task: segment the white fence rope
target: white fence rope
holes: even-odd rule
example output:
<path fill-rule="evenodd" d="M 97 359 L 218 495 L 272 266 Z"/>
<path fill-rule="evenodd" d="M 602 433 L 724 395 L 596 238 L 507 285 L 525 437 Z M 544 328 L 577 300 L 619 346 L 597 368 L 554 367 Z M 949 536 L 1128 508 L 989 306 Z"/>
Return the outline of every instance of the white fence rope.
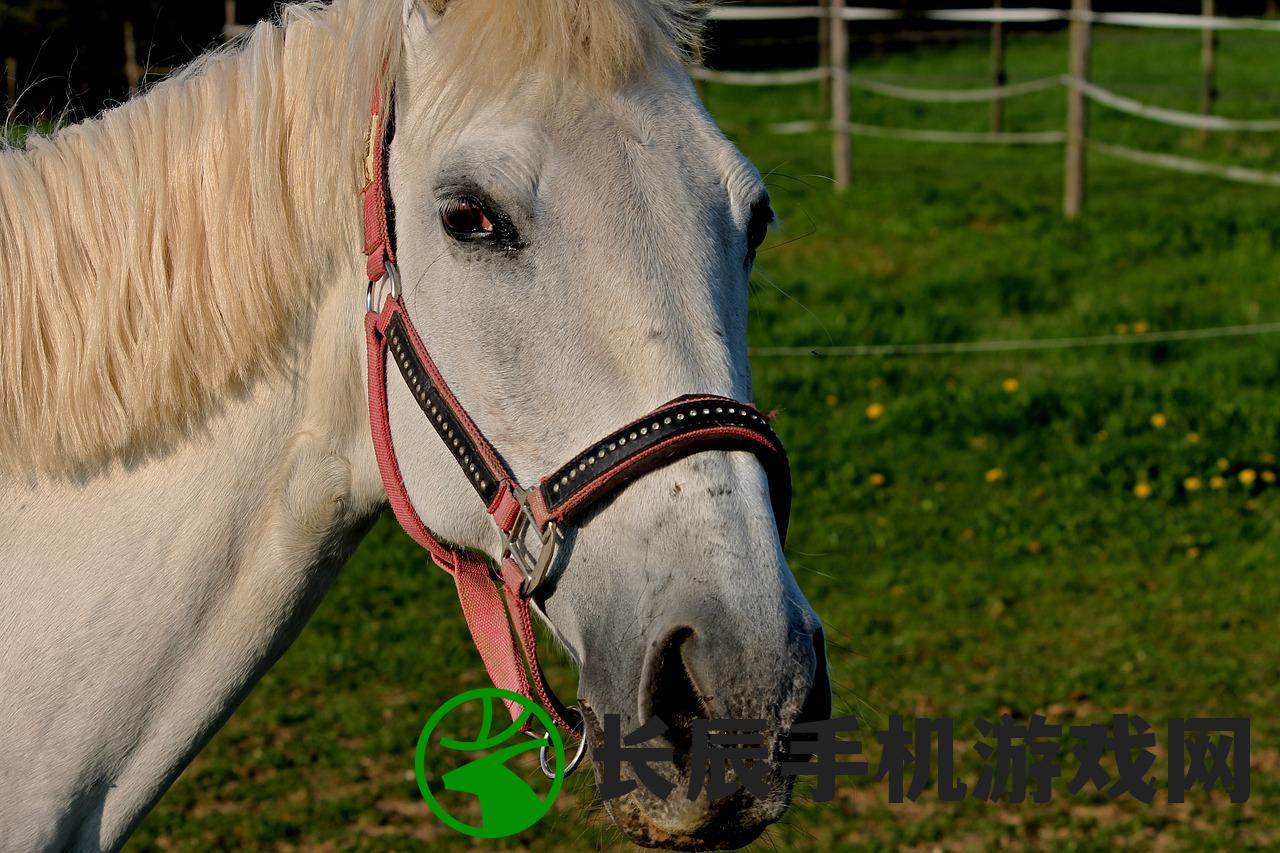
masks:
<path fill-rule="evenodd" d="M 928 89 L 902 86 L 862 75 L 850 74 L 847 79 L 850 87 L 890 97 L 921 102 L 948 103 L 986 102 L 1040 92 L 1062 85 L 1061 77 L 1051 77 L 994 87 L 963 89 Z M 807 84 L 823 81 L 831 76 L 827 68 L 751 72 L 714 70 L 699 66 L 690 69 L 691 76 L 697 80 L 731 85 L 754 86 L 778 86 Z"/>
<path fill-rule="evenodd" d="M 851 87 L 894 98 L 923 102 L 946 103 L 987 102 L 1039 92 L 1062 86 L 1062 78 L 1058 76 L 995 87 L 970 89 L 926 89 L 902 86 L 860 75 L 850 74 L 848 78 Z"/>
<path fill-rule="evenodd" d="M 1071 12 L 1052 9 L 1028 8 L 1015 8 L 1013 9 L 977 9 L 937 10 L 920 13 L 920 16 L 933 20 L 961 23 L 1047 23 L 1070 20 Z"/>
<path fill-rule="evenodd" d="M 820 132 L 829 132 L 835 129 L 831 121 L 818 121 L 802 120 L 782 123 L 772 124 L 767 127 L 768 132 L 780 135 L 796 135 Z M 721 127 L 729 127 L 723 123 Z"/>
<path fill-rule="evenodd" d="M 1046 23 L 1071 20 L 1076 17 L 1073 12 L 1047 8 L 934 10 L 905 13 L 900 10 L 852 7 L 844 9 L 840 15 L 845 21 L 900 20 L 921 19 L 960 23 Z M 1161 13 L 1090 12 L 1079 17 L 1092 23 L 1139 28 L 1195 30 L 1238 30 L 1280 32 L 1280 21 L 1251 18 L 1239 18 Z M 831 14 L 821 6 L 720 6 L 709 13 L 710 20 L 727 21 L 752 21 L 814 19 L 825 17 Z"/>
<path fill-rule="evenodd" d="M 1079 90 L 1092 100 L 1116 110 L 1163 124 L 1215 131 L 1238 131 L 1269 132 L 1280 131 L 1280 120 L 1241 120 L 1181 111 L 1147 104 L 1113 92 L 1088 81 L 1064 75 L 1060 80 L 1065 85 Z"/>
<path fill-rule="evenodd" d="M 896 128 L 856 123 L 850 123 L 845 126 L 848 132 L 854 135 L 899 140 L 959 144 L 996 144 L 1035 145 L 1060 144 L 1065 140 L 1065 134 L 1058 131 L 1026 132 L 973 132 L 927 129 Z"/>
<path fill-rule="evenodd" d="M 830 75 L 829 69 L 823 68 L 777 71 L 745 72 L 733 71 L 719 71 L 696 66 L 690 69 L 690 75 L 697 80 L 735 85 L 756 86 L 795 85 L 817 82 L 827 79 Z"/>
<path fill-rule="evenodd" d="M 756 6 L 745 7 L 741 6 L 733 7 L 718 6 L 711 9 L 707 16 L 709 20 L 744 21 L 801 19 L 806 18 L 819 18 L 828 16 L 827 10 L 820 6 L 776 6 L 772 7 Z"/>
<path fill-rule="evenodd" d="M 904 86 L 861 75 L 850 74 L 847 79 L 850 87 L 892 98 L 919 102 L 942 103 L 987 102 L 1035 93 L 1062 86 L 1078 88 L 1091 100 L 1119 111 L 1171 126 L 1226 132 L 1280 132 L 1280 120 L 1257 120 L 1235 119 L 1182 111 L 1145 103 L 1104 88 L 1091 82 L 1063 75 L 994 87 L 962 89 L 930 89 Z M 696 67 L 690 70 L 694 79 L 730 85 L 760 86 L 809 84 L 827 79 L 831 72 L 824 68 L 777 71 L 749 72 L 721 71 Z"/>
<path fill-rule="evenodd" d="M 1140 164 L 1191 174 L 1209 175 L 1237 182 L 1269 186 L 1280 187 L 1280 173 L 1262 171 L 1241 167 L 1219 164 L 1173 155 L 1147 152 L 1123 146 L 1089 140 L 1087 144 L 1090 148 L 1106 155 Z"/>
<path fill-rule="evenodd" d="M 750 349 L 750 356 L 760 358 L 810 357 L 885 357 L 1062 350 L 1124 346 L 1258 336 L 1280 333 L 1280 321 L 1247 325 L 1150 332 L 1138 334 L 1112 334 L 1100 336 L 935 343 L 869 345 L 818 347 L 759 347 Z"/>
<path fill-rule="evenodd" d="M 928 89 L 904 86 L 861 75 L 849 74 L 848 79 L 849 87 L 893 98 L 920 102 L 943 103 L 987 102 L 1035 93 L 1065 85 L 1077 88 L 1092 100 L 1116 110 L 1167 125 L 1214 131 L 1237 132 L 1280 132 L 1280 120 L 1242 120 L 1182 111 L 1149 104 L 1119 94 L 1090 82 L 1063 75 L 996 87 L 961 89 Z M 791 71 L 741 72 L 716 71 L 703 68 L 695 68 L 690 72 L 695 79 L 732 85 L 762 86 L 807 84 L 821 81 L 830 76 L 828 69 L 804 69 Z"/>
<path fill-rule="evenodd" d="M 898 140 L 960 144 L 1061 144 L 1066 136 L 1060 131 L 1029 132 L 974 132 L 890 127 L 857 123 L 848 123 L 843 127 L 850 135 Z M 837 128 L 829 121 L 796 121 L 769 125 L 766 130 L 777 135 L 797 135 L 819 132 L 830 132 Z"/>
<path fill-rule="evenodd" d="M 1040 92 L 1063 85 L 1080 89 L 1088 98 L 1116 110 L 1167 125 L 1214 131 L 1237 132 L 1280 132 L 1280 120 L 1243 120 L 1187 112 L 1144 103 L 1089 82 L 1065 75 L 996 87 L 965 89 L 930 89 L 907 87 L 860 75 L 848 75 L 849 87 L 893 98 L 921 102 L 944 103 L 986 102 Z M 805 84 L 821 81 L 829 76 L 828 69 L 805 69 L 793 71 L 729 72 L 695 67 L 690 72 L 695 79 L 732 85 L 760 86 Z"/>
<path fill-rule="evenodd" d="M 1142 28 L 1200 30 L 1235 30 L 1280 32 L 1280 21 L 1251 18 L 1232 18 L 1162 13 L 1101 13 L 1095 12 L 1085 16 L 1093 23 Z"/>

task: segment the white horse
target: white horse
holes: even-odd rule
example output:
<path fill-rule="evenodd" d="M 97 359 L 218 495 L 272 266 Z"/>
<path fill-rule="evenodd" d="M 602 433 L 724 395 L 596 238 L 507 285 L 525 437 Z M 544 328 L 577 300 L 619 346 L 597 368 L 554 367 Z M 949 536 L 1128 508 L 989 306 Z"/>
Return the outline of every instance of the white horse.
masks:
<path fill-rule="evenodd" d="M 770 214 L 761 177 L 712 124 L 683 69 L 693 4 L 667 0 L 340 0 L 288 7 L 278 25 L 261 24 L 235 49 L 218 53 L 100 118 L 0 155 L 0 850 L 116 849 L 295 637 L 387 500 L 370 442 L 362 326 L 365 298 L 359 200 L 368 148 L 368 101 L 379 79 L 394 80 L 398 127 L 388 156 L 405 301 L 456 395 L 526 483 L 601 435 L 677 395 L 696 391 L 751 399 L 746 340 L 747 278 Z M 629 732 L 654 713 L 671 722 L 678 758 L 695 717 L 768 719 L 773 744 L 799 719 L 829 711 L 820 624 L 787 569 L 760 464 L 745 452 L 696 454 L 637 481 L 584 523 L 539 610 L 582 669 L 578 694 Z M 498 558 L 500 538 L 452 457 L 424 424 L 404 383 L 393 381 L 389 408 L 407 488 L 428 526 L 447 540 Z M 639 843 L 694 849 L 745 844 L 786 811 L 792 787 L 772 761 L 770 795 L 709 802 L 634 794 L 609 805 L 617 825 Z"/>

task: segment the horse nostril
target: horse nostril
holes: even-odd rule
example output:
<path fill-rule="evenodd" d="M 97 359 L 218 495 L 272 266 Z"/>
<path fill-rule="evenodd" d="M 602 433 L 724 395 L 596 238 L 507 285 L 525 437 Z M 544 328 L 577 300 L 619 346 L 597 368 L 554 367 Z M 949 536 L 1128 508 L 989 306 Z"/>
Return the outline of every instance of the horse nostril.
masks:
<path fill-rule="evenodd" d="M 818 628 L 812 639 L 815 655 L 815 671 L 810 689 L 796 723 L 813 722 L 830 719 L 832 711 L 832 697 L 823 630 Z"/>
<path fill-rule="evenodd" d="M 667 738 L 673 747 L 675 764 L 681 773 L 688 773 L 692 746 L 692 730 L 694 719 L 712 719 L 707 703 L 695 683 L 684 655 L 684 645 L 694 634 L 692 628 L 685 627 L 674 630 L 656 651 L 656 657 L 652 665 L 650 683 L 650 715 L 659 717 L 668 727 Z"/>

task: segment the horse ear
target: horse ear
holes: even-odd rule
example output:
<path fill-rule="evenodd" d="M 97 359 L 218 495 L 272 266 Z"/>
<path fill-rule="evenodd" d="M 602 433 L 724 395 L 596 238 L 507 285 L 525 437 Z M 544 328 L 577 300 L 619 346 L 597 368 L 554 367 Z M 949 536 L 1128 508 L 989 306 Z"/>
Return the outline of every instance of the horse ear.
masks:
<path fill-rule="evenodd" d="M 443 15 L 450 4 L 452 0 L 410 0 L 410 4 L 424 7 L 430 13 L 435 16 L 439 16 Z"/>
<path fill-rule="evenodd" d="M 415 20 L 430 22 L 441 17 L 450 5 L 453 0 L 404 0 L 403 13 L 404 22 L 406 26 Z"/>
<path fill-rule="evenodd" d="M 416 21 L 430 25 L 433 21 L 441 16 L 449 5 L 450 0 L 402 0 L 402 10 L 403 22 L 406 28 Z"/>

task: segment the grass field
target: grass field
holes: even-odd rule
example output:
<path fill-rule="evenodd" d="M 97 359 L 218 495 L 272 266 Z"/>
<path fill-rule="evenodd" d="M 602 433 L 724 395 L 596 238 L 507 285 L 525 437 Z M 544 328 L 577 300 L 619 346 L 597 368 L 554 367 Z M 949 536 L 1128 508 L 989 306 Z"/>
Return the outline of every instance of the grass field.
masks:
<path fill-rule="evenodd" d="M 1253 794 L 1244 806 L 1230 806 L 1221 791 L 1175 806 L 1067 794 L 1062 780 L 1051 805 L 944 804 L 928 792 L 915 804 L 889 807 L 883 783 L 847 781 L 833 804 L 802 804 L 765 842 L 781 849 L 1039 847 L 1101 850 L 1120 844 L 1201 850 L 1280 845 L 1280 539 L 1276 474 L 1280 452 L 1280 336 L 1103 349 L 896 359 L 791 357 L 756 359 L 757 401 L 782 410 L 778 426 L 792 453 L 797 489 L 789 553 L 800 583 L 826 622 L 839 709 L 877 727 L 891 714 L 974 718 L 1045 713 L 1056 723 L 1106 721 L 1112 712 L 1142 713 L 1161 733 L 1169 716 L 1245 716 L 1253 719 Z M 1091 158 L 1088 214 L 1075 225 L 1061 220 L 1061 148 L 955 147 L 868 140 L 856 142 L 856 187 L 838 198 L 821 176 L 831 171 L 827 137 L 772 137 L 758 129 L 766 122 L 819 116 L 817 91 L 711 88 L 707 100 L 768 177 L 784 226 L 761 255 L 752 306 L 752 343 L 759 347 L 1053 337 L 1180 329 L 1280 320 L 1280 192 Z M 131 849 L 466 849 L 471 844 L 431 818 L 412 781 L 412 747 L 435 707 L 484 678 L 447 579 L 384 518 L 305 633 L 146 821 Z M 1198 73 L 1198 35 L 1142 35 L 1103 30 L 1096 49 L 1096 79 L 1147 101 L 1193 110 Z M 1280 135 L 1232 135 L 1200 147 L 1197 133 L 1158 127 L 1093 108 L 1098 139 L 1280 171 Z M 1280 39 L 1227 33 L 1220 58 L 1224 116 L 1280 116 Z M 548 820 L 525 836 L 497 847 L 542 849 L 629 848 L 603 818 L 584 773 Z M 975 45 L 859 61 L 859 71 L 923 85 L 984 85 L 986 49 Z M 858 94 L 856 120 L 897 126 L 985 130 L 987 106 L 916 106 Z M 1057 37 L 1018 37 L 1009 48 L 1014 81 L 1063 71 L 1066 43 Z M 1053 91 L 1009 103 L 1010 129 L 1060 129 L 1065 98 Z M 966 753 L 959 770 L 972 783 L 977 761 Z M 568 688 L 573 675 L 557 665 L 552 680 Z"/>

